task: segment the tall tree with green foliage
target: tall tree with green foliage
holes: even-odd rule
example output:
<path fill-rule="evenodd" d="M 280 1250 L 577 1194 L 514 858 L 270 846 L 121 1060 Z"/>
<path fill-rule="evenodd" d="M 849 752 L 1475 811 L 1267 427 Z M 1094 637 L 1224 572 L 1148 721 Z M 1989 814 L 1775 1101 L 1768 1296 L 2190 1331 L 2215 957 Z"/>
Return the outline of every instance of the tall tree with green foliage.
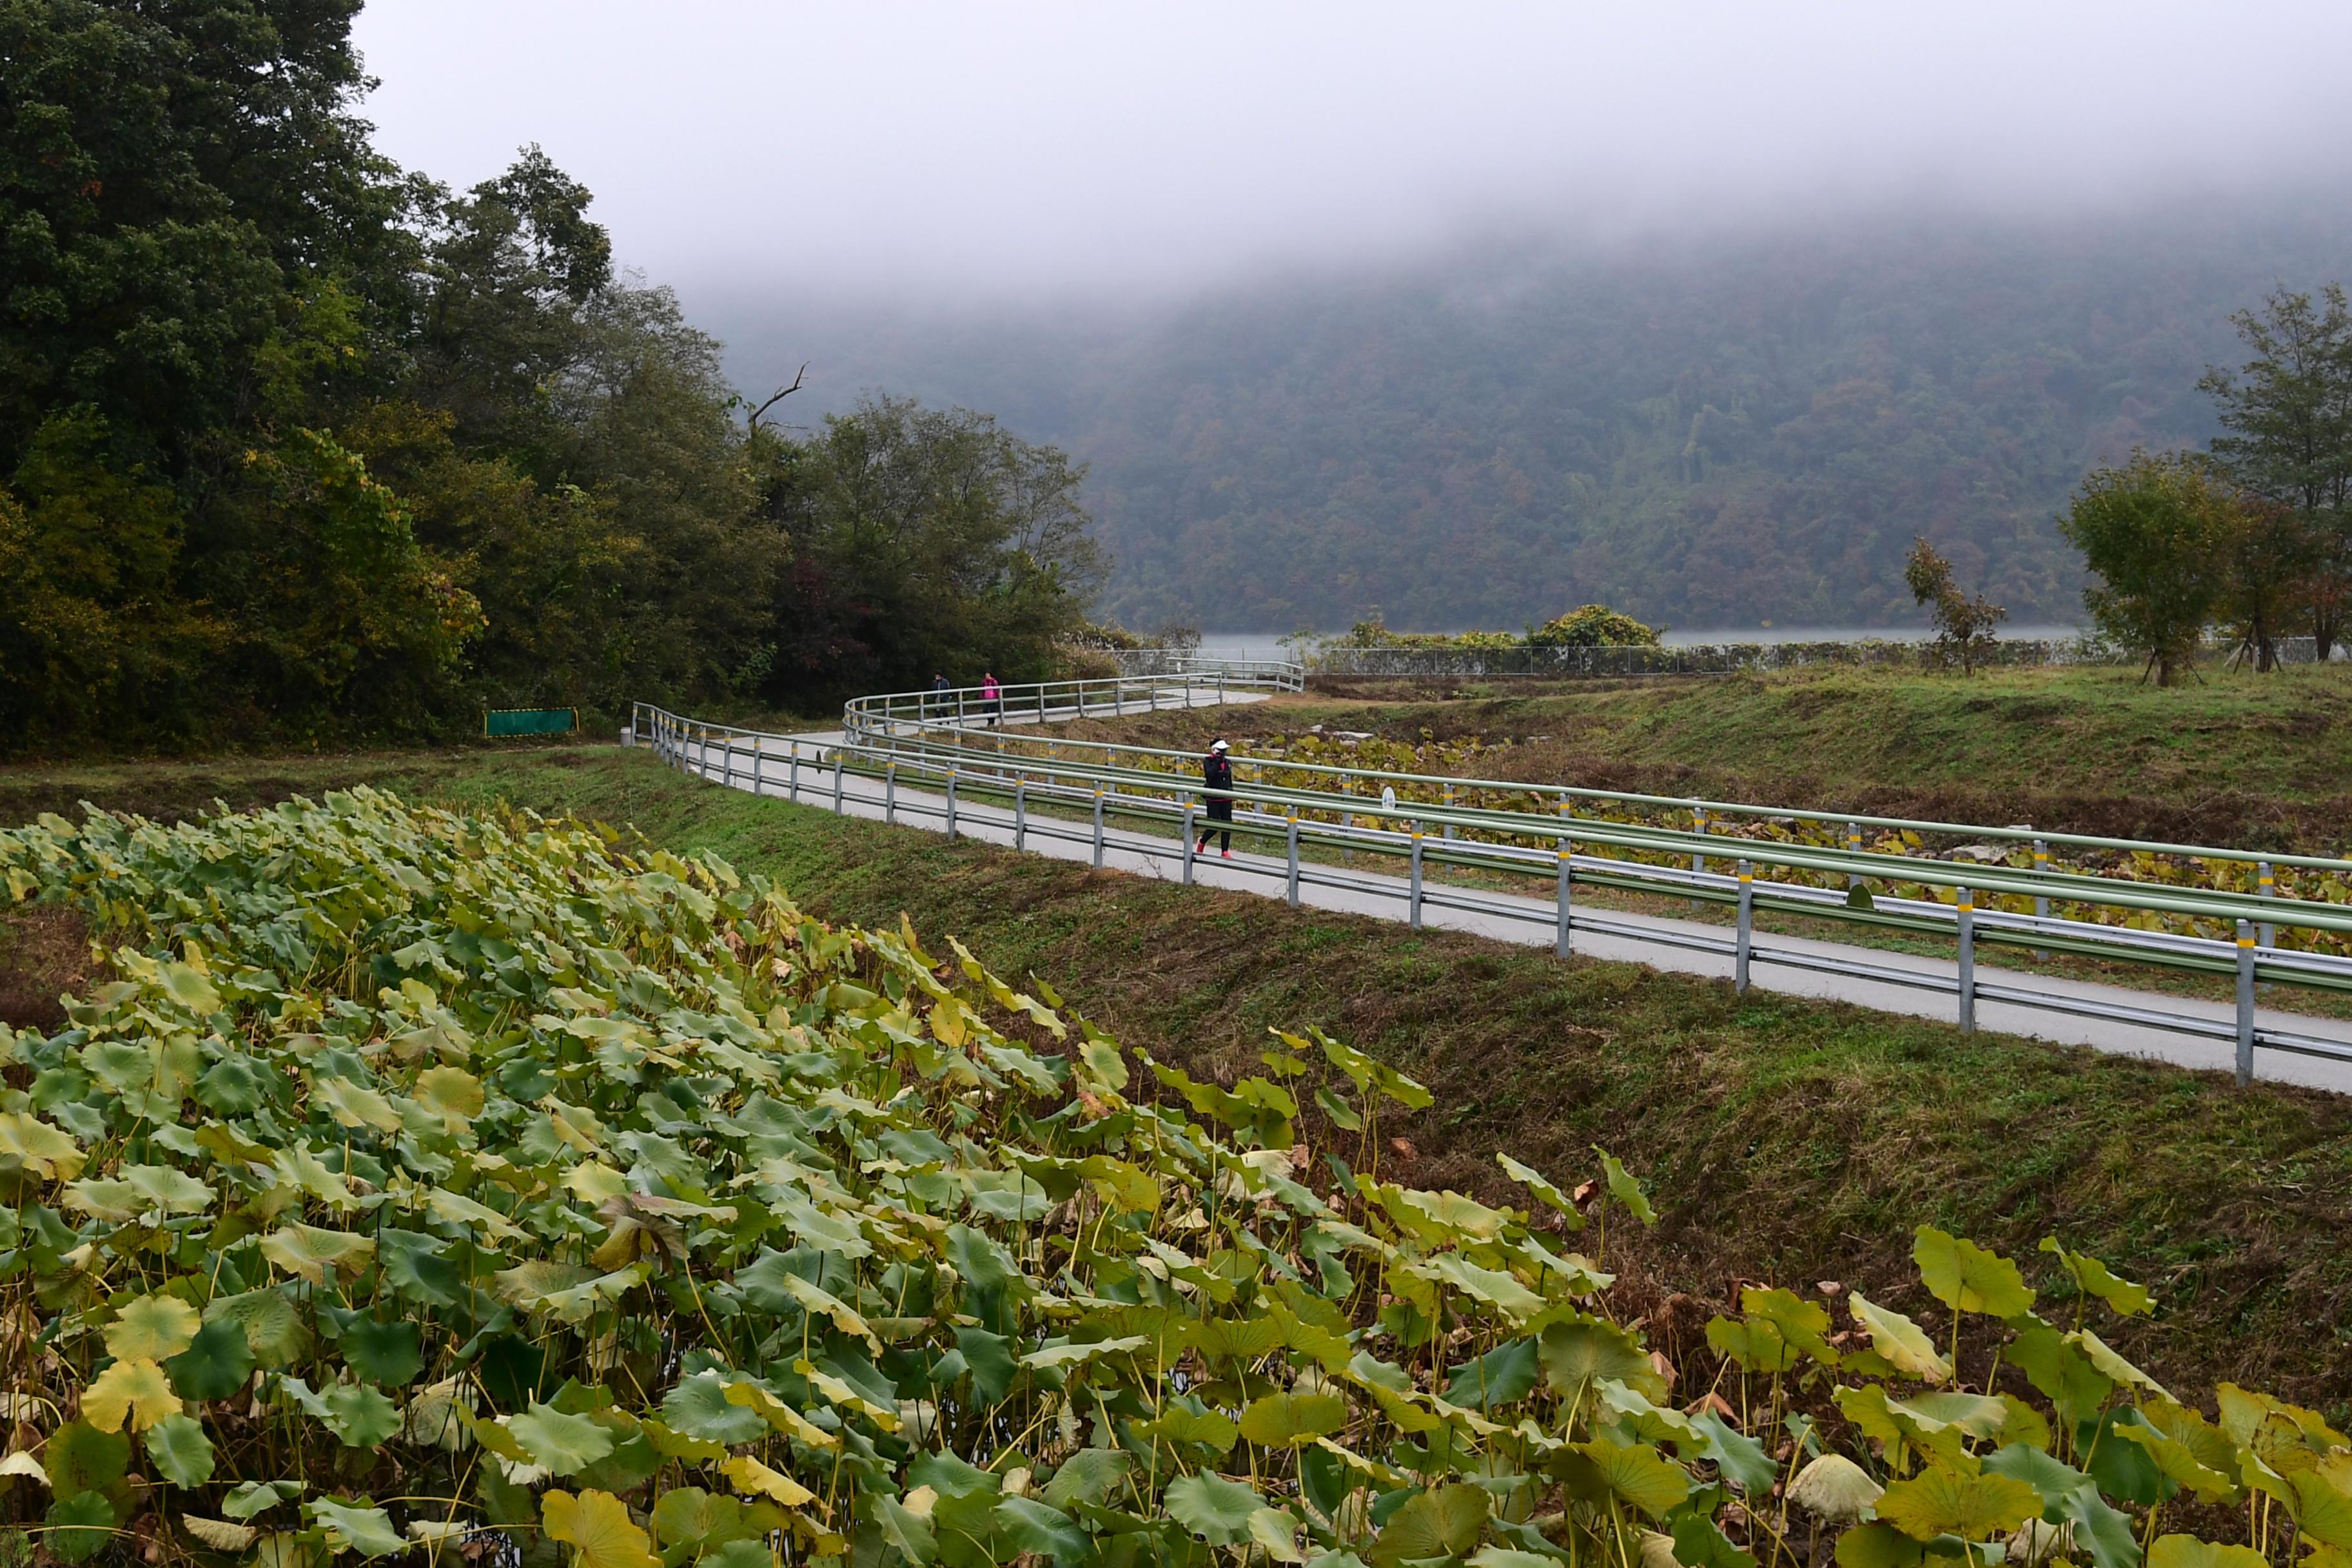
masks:
<path fill-rule="evenodd" d="M 1006 679 L 1039 679 L 1052 672 L 1055 640 L 1076 628 L 1103 563 L 1078 494 L 1085 470 L 1059 449 L 1022 440 L 984 415 L 885 397 L 866 400 L 803 444 L 760 433 L 765 512 L 779 522 L 787 540 L 774 616 L 778 645 L 768 690 L 778 701 L 850 690 L 919 687 L 937 672 L 975 680 L 985 668 Z"/>
<path fill-rule="evenodd" d="M 2210 367 L 2199 384 L 2219 403 L 2225 433 L 2211 442 L 2212 455 L 2224 472 L 2247 495 L 2291 511 L 2298 538 L 2293 549 L 2309 555 L 2300 569 L 2308 591 L 2303 595 L 2321 660 L 2343 634 L 2345 611 L 2352 603 L 2352 313 L 2341 285 L 2328 284 L 2317 296 L 2282 289 L 2273 293 L 2259 310 L 2240 310 L 2230 318 L 2252 356 L 2237 373 Z M 2280 518 L 2273 534 L 2290 522 Z"/>
<path fill-rule="evenodd" d="M 1969 596 L 1955 583 L 1952 564 L 1924 538 L 1916 536 L 1906 564 L 1905 580 L 1916 603 L 1929 609 L 1937 637 L 1929 650 L 1937 662 L 1947 667 L 1957 663 L 1964 676 L 1972 675 L 1977 666 L 1990 658 L 1996 640 L 1994 628 L 2007 617 L 2007 610 L 1981 595 Z"/>
<path fill-rule="evenodd" d="M 2223 549 L 2239 522 L 2240 503 L 2195 454 L 2136 454 L 2123 467 L 2097 469 L 2085 478 L 2058 527 L 2099 580 L 2084 591 L 2084 604 L 2100 633 L 2124 648 L 2145 656 L 2160 686 L 2172 686 L 2193 663 L 2202 635 L 2222 603 L 2229 584 Z"/>

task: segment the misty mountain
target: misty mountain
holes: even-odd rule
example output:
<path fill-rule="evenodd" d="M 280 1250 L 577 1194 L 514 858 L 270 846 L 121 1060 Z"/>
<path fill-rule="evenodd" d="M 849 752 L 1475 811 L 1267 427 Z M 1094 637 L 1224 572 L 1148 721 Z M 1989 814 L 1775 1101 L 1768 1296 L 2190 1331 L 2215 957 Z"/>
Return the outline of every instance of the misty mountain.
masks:
<path fill-rule="evenodd" d="M 1024 309 L 934 317 L 698 291 L 695 313 L 730 343 L 730 370 L 745 388 L 775 385 L 811 358 L 813 392 L 784 409 L 803 421 L 873 388 L 985 409 L 1092 465 L 1087 494 L 1116 564 L 1100 607 L 1135 626 L 1186 618 L 1214 631 L 1338 627 L 1378 606 L 1399 627 L 1516 626 L 1591 599 L 1681 626 L 1913 623 L 1901 563 L 1914 534 L 1925 534 L 2020 622 L 2075 619 L 2081 574 L 2052 522 L 2086 467 L 2210 436 L 2213 412 L 2193 384 L 2205 365 L 2241 358 L 2227 316 L 2281 283 L 2301 289 L 2352 273 L 2352 215 L 2334 201 L 2255 212 L 2213 208 L 2076 223 L 1791 226 L 1769 237 L 1601 251 L 1499 243 L 1408 270 L 1271 280 L 1129 311 Z"/>

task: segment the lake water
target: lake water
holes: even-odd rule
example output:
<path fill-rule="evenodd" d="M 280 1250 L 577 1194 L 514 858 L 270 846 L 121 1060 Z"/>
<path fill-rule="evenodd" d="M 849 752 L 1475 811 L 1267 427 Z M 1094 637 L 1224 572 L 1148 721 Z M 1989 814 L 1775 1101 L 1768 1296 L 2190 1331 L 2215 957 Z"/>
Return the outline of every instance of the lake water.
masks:
<path fill-rule="evenodd" d="M 1674 629 L 1664 634 L 1663 640 L 1670 647 L 1728 643 L 1764 644 L 1858 641 L 1867 639 L 1905 642 L 1931 640 L 1933 630 L 1926 627 L 1790 627 L 1765 628 Z M 1238 659 L 1281 660 L 1294 657 L 1279 641 L 1280 634 L 1262 633 L 1202 634 L 1203 654 Z M 2068 640 L 2081 635 L 2081 627 L 2059 625 L 2021 625 L 2001 626 L 2000 635 L 2006 640 Z"/>

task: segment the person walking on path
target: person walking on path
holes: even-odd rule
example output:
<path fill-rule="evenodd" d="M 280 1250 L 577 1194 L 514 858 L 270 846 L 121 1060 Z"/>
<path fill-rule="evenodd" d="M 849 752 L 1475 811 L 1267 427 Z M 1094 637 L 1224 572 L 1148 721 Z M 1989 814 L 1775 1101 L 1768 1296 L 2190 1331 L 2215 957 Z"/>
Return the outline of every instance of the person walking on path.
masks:
<path fill-rule="evenodd" d="M 1211 836 L 1220 837 L 1222 857 L 1231 858 L 1232 823 L 1234 815 L 1233 775 L 1228 742 L 1219 738 L 1211 743 L 1202 763 L 1206 793 L 1208 826 L 1202 830 L 1194 853 L 1204 853 Z M 1224 824 L 1221 831 L 1216 825 Z"/>
<path fill-rule="evenodd" d="M 936 672 L 929 688 L 930 700 L 925 706 L 923 716 L 928 719 L 935 705 L 937 711 L 944 713 L 948 707 L 946 698 L 952 689 L 944 672 Z"/>
<path fill-rule="evenodd" d="M 1004 716 L 1004 707 L 1002 688 L 992 672 L 985 672 L 980 688 L 985 711 L 990 715 L 990 726 L 1002 728 Z"/>

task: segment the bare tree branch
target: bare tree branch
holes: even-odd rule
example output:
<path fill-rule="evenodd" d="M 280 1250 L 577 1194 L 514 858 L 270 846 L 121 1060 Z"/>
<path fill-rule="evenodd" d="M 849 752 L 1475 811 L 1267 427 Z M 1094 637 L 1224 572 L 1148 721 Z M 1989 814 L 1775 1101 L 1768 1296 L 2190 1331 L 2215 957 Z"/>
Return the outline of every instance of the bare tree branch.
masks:
<path fill-rule="evenodd" d="M 804 362 L 792 384 L 778 390 L 751 413 L 748 422 L 749 430 L 755 433 L 761 418 L 774 405 L 801 388 L 803 383 L 808 364 Z"/>

